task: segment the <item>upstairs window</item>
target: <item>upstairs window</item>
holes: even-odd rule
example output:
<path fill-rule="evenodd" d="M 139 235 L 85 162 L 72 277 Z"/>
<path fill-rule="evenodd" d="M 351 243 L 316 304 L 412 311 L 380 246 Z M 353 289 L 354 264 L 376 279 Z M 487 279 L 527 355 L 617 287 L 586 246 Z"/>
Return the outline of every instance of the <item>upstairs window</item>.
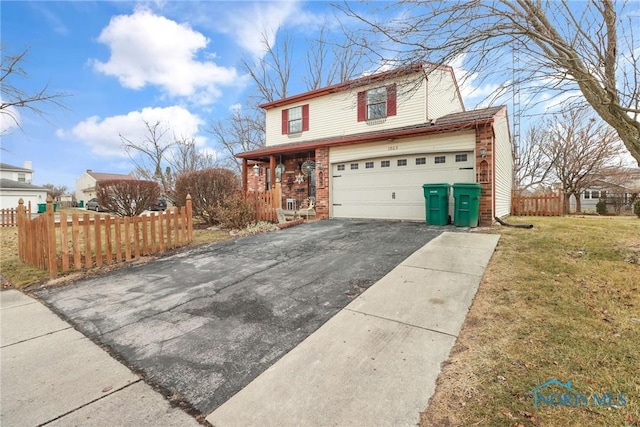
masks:
<path fill-rule="evenodd" d="M 357 96 L 357 105 L 358 121 L 374 120 L 396 115 L 396 84 L 385 86 L 370 89 L 366 91 L 359 92 Z"/>
<path fill-rule="evenodd" d="M 26 174 L 24 173 L 18 173 L 18 182 L 25 183 L 26 181 Z"/>
<path fill-rule="evenodd" d="M 282 134 L 297 134 L 309 130 L 309 104 L 305 104 L 305 105 L 294 107 L 288 109 L 282 110 Z"/>

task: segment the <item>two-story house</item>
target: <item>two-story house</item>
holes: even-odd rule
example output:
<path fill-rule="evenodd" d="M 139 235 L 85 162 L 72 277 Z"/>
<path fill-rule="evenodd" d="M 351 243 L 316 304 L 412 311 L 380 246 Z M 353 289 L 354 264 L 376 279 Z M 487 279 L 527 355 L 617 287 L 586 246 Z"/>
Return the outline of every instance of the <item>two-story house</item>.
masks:
<path fill-rule="evenodd" d="M 136 180 L 137 178 L 130 174 L 119 174 L 95 172 L 89 169 L 76 180 L 75 197 L 77 202 L 83 207 L 90 199 L 97 197 L 96 182 L 104 180 Z"/>
<path fill-rule="evenodd" d="M 31 161 L 25 161 L 22 167 L 12 165 L 4 163 L 0 163 L 0 209 L 9 209 L 16 208 L 20 199 L 22 199 L 26 207 L 30 202 L 33 210 L 35 210 L 37 204 L 46 203 L 47 189 L 32 184 L 34 171 L 33 171 Z"/>
<path fill-rule="evenodd" d="M 506 107 L 502 106 L 466 111 L 451 67 L 420 64 L 369 76 L 293 96 L 262 105 L 266 112 L 266 147 L 237 155 L 243 159 L 243 189 L 248 190 L 267 190 L 280 178 L 283 195 L 283 207 L 294 208 L 306 197 L 315 197 L 317 217 L 322 218 L 357 218 L 415 220 L 425 220 L 425 203 L 422 184 L 481 182 L 480 223 L 489 226 L 495 216 L 506 216 L 510 213 L 512 178 L 512 155 Z M 453 214 L 453 200 L 449 211 Z"/>

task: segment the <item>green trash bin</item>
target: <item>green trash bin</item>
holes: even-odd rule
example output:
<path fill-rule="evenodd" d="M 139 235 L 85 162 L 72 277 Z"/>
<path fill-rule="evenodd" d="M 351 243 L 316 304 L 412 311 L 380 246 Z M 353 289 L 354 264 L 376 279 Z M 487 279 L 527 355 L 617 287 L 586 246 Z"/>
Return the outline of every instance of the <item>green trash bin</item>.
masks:
<path fill-rule="evenodd" d="M 453 183 L 453 194 L 455 202 L 454 215 L 454 222 L 455 226 L 464 227 L 475 227 L 478 225 L 480 196 L 481 195 L 482 185 L 478 183 Z"/>
<path fill-rule="evenodd" d="M 53 203 L 53 212 L 57 212 L 57 205 L 58 207 L 57 203 Z"/>
<path fill-rule="evenodd" d="M 79 205 L 80 208 L 84 208 L 84 200 L 80 200 Z"/>
<path fill-rule="evenodd" d="M 46 211 L 46 203 L 42 203 L 38 204 L 38 213 L 45 213 Z"/>
<path fill-rule="evenodd" d="M 450 185 L 447 183 L 439 183 L 437 184 L 424 184 L 423 189 L 425 200 L 426 220 L 426 224 L 431 225 L 447 225 L 449 221 L 448 209 L 449 189 Z"/>

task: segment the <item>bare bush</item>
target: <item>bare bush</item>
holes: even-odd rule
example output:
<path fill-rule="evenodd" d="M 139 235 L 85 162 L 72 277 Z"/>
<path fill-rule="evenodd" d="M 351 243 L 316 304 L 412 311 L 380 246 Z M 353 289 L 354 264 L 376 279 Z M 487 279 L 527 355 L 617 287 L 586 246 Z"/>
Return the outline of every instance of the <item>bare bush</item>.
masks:
<path fill-rule="evenodd" d="M 184 173 L 178 176 L 176 182 L 175 201 L 178 206 L 184 206 L 186 202 L 186 197 L 189 193 L 192 198 L 192 203 L 193 215 L 201 219 L 207 224 L 214 225 L 219 223 L 217 212 L 218 206 L 240 190 L 240 183 L 238 177 L 232 170 L 221 168 L 211 168 L 203 170 Z"/>
<path fill-rule="evenodd" d="M 135 216 L 139 215 L 145 210 L 156 203 L 160 195 L 160 188 L 158 184 L 152 181 L 130 180 L 103 180 L 97 182 L 96 188 L 98 203 L 107 210 L 121 216 Z"/>

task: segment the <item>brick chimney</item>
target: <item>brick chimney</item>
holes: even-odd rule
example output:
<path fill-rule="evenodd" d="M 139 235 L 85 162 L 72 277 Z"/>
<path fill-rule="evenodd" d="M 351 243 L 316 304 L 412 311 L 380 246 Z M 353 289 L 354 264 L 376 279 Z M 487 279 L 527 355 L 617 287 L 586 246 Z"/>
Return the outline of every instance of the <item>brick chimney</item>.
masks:
<path fill-rule="evenodd" d="M 24 161 L 23 166 L 24 169 L 32 170 L 32 161 Z"/>

